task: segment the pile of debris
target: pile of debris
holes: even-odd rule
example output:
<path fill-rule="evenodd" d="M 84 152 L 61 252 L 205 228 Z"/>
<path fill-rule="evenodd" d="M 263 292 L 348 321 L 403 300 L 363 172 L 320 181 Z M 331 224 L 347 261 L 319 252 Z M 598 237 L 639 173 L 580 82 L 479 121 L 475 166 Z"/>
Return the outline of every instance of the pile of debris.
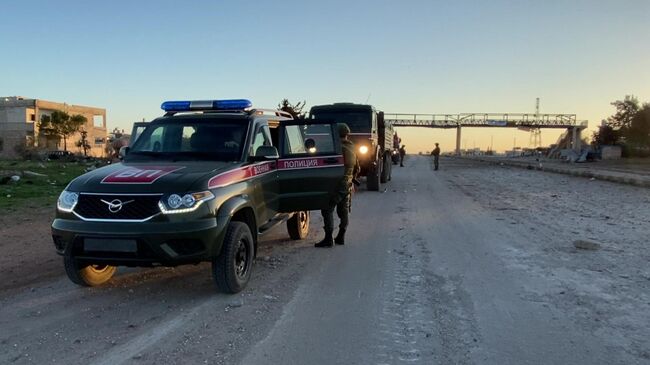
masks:
<path fill-rule="evenodd" d="M 16 183 L 20 181 L 24 177 L 32 178 L 39 177 L 47 177 L 47 175 L 27 170 L 21 171 L 14 171 L 0 170 L 0 185 L 6 185 L 12 183 Z"/>

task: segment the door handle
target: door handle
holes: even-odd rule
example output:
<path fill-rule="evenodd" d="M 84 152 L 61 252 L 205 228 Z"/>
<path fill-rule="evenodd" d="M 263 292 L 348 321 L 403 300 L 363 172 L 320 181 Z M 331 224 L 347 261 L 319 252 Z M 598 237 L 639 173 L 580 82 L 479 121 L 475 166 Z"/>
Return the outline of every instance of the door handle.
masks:
<path fill-rule="evenodd" d="M 338 162 L 338 159 L 336 158 L 327 158 L 323 160 L 325 162 L 323 163 L 329 164 L 333 164 Z"/>

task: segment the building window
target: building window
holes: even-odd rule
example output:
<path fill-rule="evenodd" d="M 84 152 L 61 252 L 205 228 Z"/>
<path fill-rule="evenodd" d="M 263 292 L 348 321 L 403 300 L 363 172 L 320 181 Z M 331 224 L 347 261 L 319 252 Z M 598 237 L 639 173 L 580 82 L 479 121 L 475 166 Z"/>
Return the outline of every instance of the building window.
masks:
<path fill-rule="evenodd" d="M 93 118 L 93 123 L 94 127 L 104 128 L 104 116 L 102 115 L 94 115 Z"/>
<path fill-rule="evenodd" d="M 36 116 L 33 112 L 32 114 L 31 112 L 29 120 L 33 122 L 37 121 L 36 120 Z"/>
<path fill-rule="evenodd" d="M 104 139 L 100 137 L 96 137 L 95 140 L 95 145 L 98 146 L 103 145 L 104 143 Z"/>

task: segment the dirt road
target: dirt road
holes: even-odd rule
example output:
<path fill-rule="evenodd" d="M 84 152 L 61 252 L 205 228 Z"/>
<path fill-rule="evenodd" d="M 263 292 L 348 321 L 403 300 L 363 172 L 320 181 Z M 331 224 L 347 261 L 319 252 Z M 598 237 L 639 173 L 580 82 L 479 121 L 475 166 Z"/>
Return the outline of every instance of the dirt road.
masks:
<path fill-rule="evenodd" d="M 317 250 L 310 244 L 320 236 L 320 221 L 316 218 L 307 242 L 287 242 L 282 227 L 264 239 L 250 286 L 235 297 L 216 293 L 209 277 L 209 266 L 123 270 L 106 287 L 83 289 L 69 283 L 46 235 L 49 212 L 30 212 L 30 220 L 2 230 L 2 248 L 7 252 L 0 262 L 0 363 L 152 364 L 156 363 L 261 364 L 394 364 L 399 363 L 452 364 L 650 364 L 650 249 L 646 241 L 650 233 L 650 190 L 538 172 L 443 160 L 440 171 L 432 171 L 428 158 L 412 156 L 382 193 L 360 192 L 355 196 L 348 246 Z M 576 250 L 572 244 L 577 238 L 597 241 L 602 247 L 595 251 Z"/>

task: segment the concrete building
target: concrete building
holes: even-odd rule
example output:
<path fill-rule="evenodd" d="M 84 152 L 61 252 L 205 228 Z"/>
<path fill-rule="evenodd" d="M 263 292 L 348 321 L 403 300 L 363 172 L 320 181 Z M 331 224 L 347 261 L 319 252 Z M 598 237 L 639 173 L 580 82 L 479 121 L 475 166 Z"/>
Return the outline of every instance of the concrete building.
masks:
<path fill-rule="evenodd" d="M 104 157 L 107 140 L 106 115 L 105 109 L 54 102 L 17 96 L 10 97 L 0 97 L 0 158 L 17 158 L 16 146 L 36 147 L 41 150 L 63 150 L 63 140 L 53 140 L 39 134 L 38 123 L 43 115 L 49 115 L 56 110 L 63 111 L 71 115 L 83 115 L 88 121 L 81 129 L 87 132 L 87 141 L 91 147 L 88 151 L 89 156 Z M 81 138 L 81 133 L 76 133 L 67 139 L 67 150 L 74 153 L 83 153 L 83 148 L 77 147 L 77 143 Z"/>

